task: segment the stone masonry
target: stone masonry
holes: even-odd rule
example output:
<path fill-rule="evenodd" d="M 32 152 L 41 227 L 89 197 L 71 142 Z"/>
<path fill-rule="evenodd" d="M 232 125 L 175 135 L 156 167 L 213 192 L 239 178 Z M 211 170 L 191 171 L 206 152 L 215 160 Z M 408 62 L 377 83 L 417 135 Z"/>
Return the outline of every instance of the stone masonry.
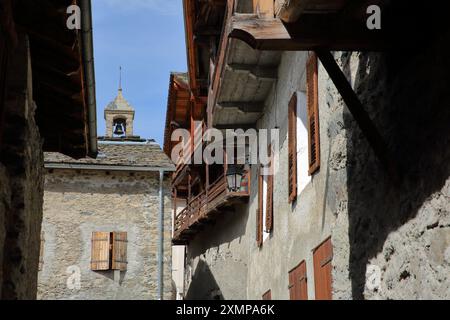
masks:
<path fill-rule="evenodd" d="M 56 170 L 46 170 L 43 233 L 44 244 L 43 255 L 43 267 L 39 275 L 38 299 L 157 299 L 157 264 L 159 193 L 159 173 L 138 173 L 90 170 Z M 115 278 L 114 271 L 90 271 L 91 251 L 91 236 L 93 231 L 110 232 L 114 231 L 127 232 L 128 239 L 127 252 L 128 269 Z M 164 249 L 164 297 L 169 300 L 172 295 L 170 256 L 171 252 L 171 204 L 167 178 L 164 187 L 165 192 Z M 80 272 L 80 287 L 67 286 L 74 272 Z"/>

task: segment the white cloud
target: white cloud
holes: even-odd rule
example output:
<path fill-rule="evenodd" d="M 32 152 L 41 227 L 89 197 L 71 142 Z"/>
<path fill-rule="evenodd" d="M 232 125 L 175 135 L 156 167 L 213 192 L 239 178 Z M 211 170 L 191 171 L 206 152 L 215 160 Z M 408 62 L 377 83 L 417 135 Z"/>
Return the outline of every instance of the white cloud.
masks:
<path fill-rule="evenodd" d="M 177 14 L 182 6 L 182 0 L 93 0 L 102 2 L 111 7 L 116 7 L 122 10 L 130 10 L 132 11 L 146 9 L 158 12 L 158 13 L 170 15 Z"/>

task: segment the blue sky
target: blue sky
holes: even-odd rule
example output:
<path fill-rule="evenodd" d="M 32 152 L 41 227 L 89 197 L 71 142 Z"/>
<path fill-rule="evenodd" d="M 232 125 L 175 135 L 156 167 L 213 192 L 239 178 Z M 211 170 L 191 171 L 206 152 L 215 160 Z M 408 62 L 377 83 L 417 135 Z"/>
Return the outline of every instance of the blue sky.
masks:
<path fill-rule="evenodd" d="M 119 65 L 123 68 L 122 84 L 124 96 L 134 107 L 136 111 L 134 134 L 146 138 L 154 139 L 162 146 L 170 71 L 186 71 L 186 54 L 181 0 L 93 0 L 94 40 L 97 99 L 98 133 L 101 136 L 105 134 L 105 125 L 103 111 L 105 106 L 114 99 L 117 93 L 119 78 Z"/>

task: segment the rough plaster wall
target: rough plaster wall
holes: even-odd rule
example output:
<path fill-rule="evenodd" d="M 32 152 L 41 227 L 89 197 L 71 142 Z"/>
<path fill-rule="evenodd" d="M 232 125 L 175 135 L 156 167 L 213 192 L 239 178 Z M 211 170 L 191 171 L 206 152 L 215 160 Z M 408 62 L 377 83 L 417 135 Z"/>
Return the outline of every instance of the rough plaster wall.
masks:
<path fill-rule="evenodd" d="M 39 274 L 39 299 L 157 299 L 157 272 L 159 193 L 159 177 L 155 174 L 140 174 L 136 173 L 132 176 L 128 173 L 112 172 L 108 175 L 104 172 L 56 170 L 46 174 L 43 230 L 45 234 L 43 269 Z M 126 231 L 128 236 L 127 257 L 129 263 L 127 271 L 121 273 L 120 282 L 114 281 L 114 271 L 105 271 L 99 272 L 90 270 L 91 248 L 91 236 L 93 231 Z M 171 204 L 168 179 L 165 180 L 164 252 L 164 299 L 172 299 L 171 258 Z M 78 266 L 81 272 L 81 288 L 70 290 L 66 284 L 69 275 L 66 269 L 71 266 Z"/>
<path fill-rule="evenodd" d="M 211 226 L 198 234 L 190 243 L 188 248 L 186 274 L 186 299 L 202 299 L 206 300 L 219 299 L 231 300 L 238 299 L 246 299 L 247 267 L 248 254 L 247 250 L 249 238 L 245 231 L 248 215 L 246 207 L 248 206 L 244 204 L 237 207 L 235 211 L 225 211 L 221 212 L 214 226 Z"/>
<path fill-rule="evenodd" d="M 35 299 L 37 288 L 37 275 L 39 252 L 39 244 L 42 215 L 43 183 L 43 162 L 42 143 L 35 119 L 35 111 L 36 107 L 32 99 L 32 78 L 28 44 L 27 39 L 21 35 L 19 39 L 19 44 L 8 68 L 8 84 L 5 108 L 5 124 L 2 144 L 0 150 L 1 157 L 0 172 L 0 236 L 0 278 L 1 284 L 0 295 L 2 299 Z"/>
<path fill-rule="evenodd" d="M 303 190 L 299 190 L 297 201 L 292 204 L 288 203 L 288 144 L 287 133 L 288 104 L 294 92 L 306 90 L 306 80 L 304 71 L 307 54 L 303 52 L 284 53 L 279 68 L 279 78 L 266 102 L 266 107 L 263 118 L 258 122 L 258 128 L 280 128 L 280 150 L 275 159 L 279 167 L 274 178 L 274 230 L 270 238 L 265 241 L 261 249 L 257 248 L 255 239 L 257 198 L 257 182 L 253 181 L 252 189 L 253 193 L 250 205 L 250 214 L 247 226 L 247 232 L 252 239 L 249 248 L 249 262 L 247 288 L 247 299 L 260 299 L 267 290 L 271 290 L 273 299 L 289 299 L 288 280 L 289 271 L 295 267 L 302 261 L 306 262 L 308 277 L 308 295 L 310 299 L 314 299 L 314 283 L 312 250 L 330 235 L 330 228 L 333 221 L 332 211 L 325 196 L 329 193 L 329 188 L 327 163 L 329 158 L 330 142 L 327 126 L 320 126 L 321 142 L 321 170 L 315 174 Z M 339 117 L 340 113 L 324 107 L 324 97 L 320 96 L 320 123 L 328 123 L 333 117 Z M 309 168 L 299 166 L 298 169 L 307 172 Z M 256 169 L 252 174 L 256 177 Z M 324 73 L 321 68 L 319 74 Z"/>
<path fill-rule="evenodd" d="M 405 55 L 400 53 L 378 54 L 335 54 L 377 127 L 388 143 L 392 159 L 399 164 L 400 183 L 395 185 L 380 166 L 352 118 L 345 109 L 343 127 L 346 141 L 336 144 L 333 162 L 347 174 L 346 196 L 338 198 L 337 222 L 333 232 L 333 241 L 335 248 L 334 273 L 334 298 L 375 299 L 445 299 L 450 298 L 450 222 L 450 186 L 449 109 L 446 104 L 449 99 L 448 88 L 449 79 L 447 72 L 449 65 L 443 44 L 449 41 L 449 34 L 429 39 L 430 43 Z M 375 289 L 365 283 L 372 272 L 373 268 L 381 269 L 381 284 Z M 328 89 L 329 104 L 338 108 L 343 103 L 330 85 Z"/>

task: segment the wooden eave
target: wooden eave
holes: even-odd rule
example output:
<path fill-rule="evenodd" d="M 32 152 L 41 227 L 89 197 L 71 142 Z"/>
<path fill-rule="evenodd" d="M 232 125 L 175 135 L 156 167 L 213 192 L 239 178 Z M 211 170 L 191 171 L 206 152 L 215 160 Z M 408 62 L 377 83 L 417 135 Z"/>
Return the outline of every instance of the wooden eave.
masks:
<path fill-rule="evenodd" d="M 37 106 L 36 117 L 41 135 L 44 139 L 43 151 L 63 153 L 74 158 L 86 157 L 89 153 L 89 130 L 88 97 L 84 69 L 83 44 L 81 31 L 68 29 L 66 25 L 67 16 L 66 9 L 75 2 L 71 0 L 52 1 L 48 0 L 31 1 L 23 0 L 15 0 L 13 4 L 14 18 L 17 29 L 27 34 L 29 39 L 33 78 L 33 98 Z"/>
<path fill-rule="evenodd" d="M 189 79 L 189 84 L 194 96 L 198 97 L 207 96 L 208 78 L 210 63 L 211 44 L 216 38 L 220 37 L 223 17 L 222 14 L 226 0 L 213 0 L 209 1 L 189 0 L 183 0 L 183 4 L 185 28 Z"/>
<path fill-rule="evenodd" d="M 172 133 L 177 128 L 188 128 L 189 124 L 188 120 L 190 112 L 191 96 L 189 85 L 183 81 L 173 72 L 170 77 L 168 99 L 166 118 L 164 142 L 164 151 L 170 158 L 173 146 L 171 139 Z"/>

